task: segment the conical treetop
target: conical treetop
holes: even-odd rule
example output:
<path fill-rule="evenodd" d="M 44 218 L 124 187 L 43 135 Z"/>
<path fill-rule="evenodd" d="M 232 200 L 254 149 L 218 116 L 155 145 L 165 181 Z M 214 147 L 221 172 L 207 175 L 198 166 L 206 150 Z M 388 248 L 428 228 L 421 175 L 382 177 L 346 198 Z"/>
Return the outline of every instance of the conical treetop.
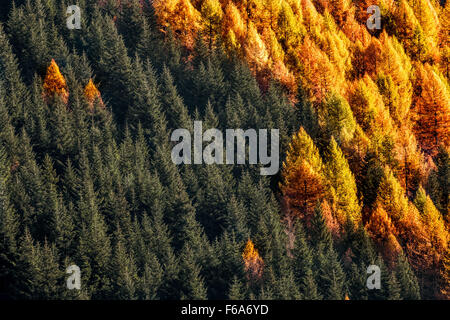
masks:
<path fill-rule="evenodd" d="M 67 90 L 66 82 L 64 77 L 61 73 L 57 64 L 53 58 L 50 65 L 47 69 L 47 71 L 43 86 L 44 88 L 44 97 L 48 99 L 49 98 L 57 95 L 61 97 L 66 104 L 68 99 L 69 94 Z"/>
<path fill-rule="evenodd" d="M 93 82 L 92 79 L 90 79 L 84 90 L 84 94 L 87 100 L 91 106 L 92 107 L 95 100 L 98 99 L 100 104 L 103 108 L 104 105 L 103 102 L 101 98 L 101 94 Z"/>
<path fill-rule="evenodd" d="M 264 263 L 257 250 L 254 246 L 253 242 L 249 239 L 242 255 L 244 262 L 245 266 L 245 270 L 248 272 L 248 276 L 250 276 L 250 278 L 257 279 L 261 278 L 262 274 L 263 266 Z"/>

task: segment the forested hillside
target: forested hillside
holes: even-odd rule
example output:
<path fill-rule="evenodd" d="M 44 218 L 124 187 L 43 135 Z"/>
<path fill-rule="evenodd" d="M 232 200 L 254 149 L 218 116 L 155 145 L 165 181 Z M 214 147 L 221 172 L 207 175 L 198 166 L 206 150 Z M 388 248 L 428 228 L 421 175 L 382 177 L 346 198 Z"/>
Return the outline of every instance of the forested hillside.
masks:
<path fill-rule="evenodd" d="M 380 299 L 450 299 L 449 213 L 450 209 L 450 5 L 448 1 L 426 0 L 153 0 L 17 0 L 0 6 L 0 296 L 15 299 Z M 182 127 L 193 131 L 194 121 L 203 121 L 203 129 L 280 129 L 281 170 L 276 176 L 261 176 L 259 165 L 175 165 L 171 158 L 171 132 Z M 66 267 L 77 264 L 81 271 L 81 290 L 66 289 Z M 68 29 L 66 7 L 75 4 L 81 8 L 81 29 Z M 368 6 L 377 4 L 381 11 L 381 29 L 367 29 Z M 370 264 L 381 268 L 381 288 L 369 290 L 366 284 Z"/>

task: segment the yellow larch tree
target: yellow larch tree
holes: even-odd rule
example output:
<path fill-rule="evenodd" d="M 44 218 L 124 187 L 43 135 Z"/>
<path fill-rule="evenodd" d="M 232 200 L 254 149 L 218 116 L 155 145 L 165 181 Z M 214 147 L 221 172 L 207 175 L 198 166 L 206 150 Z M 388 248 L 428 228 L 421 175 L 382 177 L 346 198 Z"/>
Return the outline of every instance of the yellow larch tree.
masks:
<path fill-rule="evenodd" d="M 302 33 L 301 15 L 296 16 L 293 11 L 291 7 L 287 2 L 283 2 L 282 5 L 281 10 L 279 14 L 277 26 L 274 30 L 277 35 L 279 42 L 287 49 L 291 48 L 295 48 L 300 42 L 300 36 Z"/>
<path fill-rule="evenodd" d="M 427 233 L 433 235 L 431 238 L 433 248 L 443 255 L 446 251 L 449 238 L 448 230 L 446 230 L 445 224 L 443 218 L 441 214 L 436 208 L 433 202 L 422 187 L 420 187 L 417 193 L 415 198 L 414 203 L 418 209 L 421 214 L 421 218 L 424 223 Z"/>
<path fill-rule="evenodd" d="M 448 78 L 450 77 L 450 2 L 447 0 L 445 7 L 441 11 L 439 17 L 441 25 L 439 34 L 438 45 L 441 50 L 440 64 L 442 73 Z"/>
<path fill-rule="evenodd" d="M 367 223 L 365 227 L 368 233 L 371 237 L 378 249 L 382 254 L 385 259 L 390 263 L 394 262 L 396 260 L 397 256 L 402 250 L 402 249 L 396 237 L 396 229 L 389 216 L 383 207 L 379 203 L 377 205 L 370 215 Z"/>
<path fill-rule="evenodd" d="M 379 59 L 376 63 L 376 72 L 385 74 L 386 75 L 390 75 L 399 94 L 398 100 L 399 98 L 398 109 L 393 113 L 391 113 L 391 117 L 399 124 L 405 123 L 409 113 L 409 106 L 411 105 L 412 93 L 412 85 L 410 80 L 412 69 L 411 61 L 404 51 L 399 42 L 394 38 L 389 37 L 385 31 L 380 36 L 383 50 L 381 52 Z"/>
<path fill-rule="evenodd" d="M 245 45 L 245 53 L 248 61 L 253 70 L 257 72 L 262 70 L 267 67 L 267 64 L 269 57 L 266 47 L 259 34 L 256 28 L 252 22 L 250 22 L 248 34 Z"/>
<path fill-rule="evenodd" d="M 414 135 L 408 126 L 403 125 L 398 128 L 398 132 L 394 135 L 395 143 L 395 158 L 398 162 L 397 175 L 401 185 L 408 196 L 414 193 L 424 178 L 423 166 L 424 160 L 416 139 Z"/>
<path fill-rule="evenodd" d="M 199 11 L 193 6 L 189 0 L 154 0 L 153 6 L 160 25 L 165 29 L 170 28 L 176 35 L 180 37 L 183 43 L 187 48 L 192 49 L 194 45 L 196 36 L 197 36 L 198 32 L 202 30 L 201 15 Z"/>
<path fill-rule="evenodd" d="M 282 175 L 280 187 L 288 213 L 303 218 L 313 211 L 316 202 L 324 197 L 326 189 L 326 183 L 323 172 L 324 166 L 318 150 L 313 141 L 302 126 L 299 131 L 293 136 L 288 148 L 285 160 L 282 167 Z"/>
<path fill-rule="evenodd" d="M 203 20 L 205 30 L 207 34 L 209 46 L 210 50 L 211 50 L 214 41 L 217 35 L 220 31 L 220 27 L 222 16 L 223 18 L 223 13 L 220 2 L 217 0 L 205 0 L 201 7 L 201 13 Z"/>
<path fill-rule="evenodd" d="M 331 12 L 335 19 L 338 26 L 343 26 L 349 18 L 349 17 L 353 17 L 355 9 L 352 4 L 352 0 L 329 0 L 329 11 Z"/>
<path fill-rule="evenodd" d="M 438 15 L 435 9 L 429 0 L 410 0 L 411 7 L 414 11 L 415 15 L 421 26 L 431 45 L 435 46 L 438 38 L 439 28 L 440 30 L 440 24 Z"/>
<path fill-rule="evenodd" d="M 232 36 L 239 45 L 243 42 L 246 36 L 246 27 L 245 22 L 240 13 L 238 9 L 231 0 L 229 1 L 224 10 L 224 15 L 222 21 L 222 25 L 223 37 L 226 38 L 232 31 Z M 239 46 L 235 42 L 235 47 Z"/>
<path fill-rule="evenodd" d="M 321 103 L 332 89 L 340 92 L 344 80 L 340 79 L 336 76 L 337 72 L 334 65 L 330 61 L 327 55 L 310 39 L 307 36 L 298 51 L 298 58 L 301 63 L 302 70 L 300 77 L 302 80 L 305 88 L 312 102 Z"/>
<path fill-rule="evenodd" d="M 268 22 L 269 25 L 273 30 L 276 26 L 276 22 L 277 24 L 279 14 L 281 10 L 281 4 L 285 1 L 283 0 L 262 0 L 262 2 L 264 9 L 264 20 Z"/>

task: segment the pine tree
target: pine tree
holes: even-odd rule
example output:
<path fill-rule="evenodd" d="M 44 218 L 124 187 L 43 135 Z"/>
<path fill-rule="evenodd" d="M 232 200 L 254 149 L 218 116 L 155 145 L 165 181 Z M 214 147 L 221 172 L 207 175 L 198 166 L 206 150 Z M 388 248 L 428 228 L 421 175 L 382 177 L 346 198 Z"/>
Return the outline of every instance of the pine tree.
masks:
<path fill-rule="evenodd" d="M 414 274 L 409 265 L 408 261 L 404 255 L 400 255 L 397 262 L 396 272 L 397 276 L 402 292 L 402 297 L 406 300 L 418 300 L 421 298 L 418 284 L 417 279 Z"/>
<path fill-rule="evenodd" d="M 12 48 L 7 38 L 7 36 L 2 25 L 0 23 L 0 81 L 4 87 L 5 92 L 3 93 L 5 101 L 10 107 L 9 111 L 13 117 L 14 124 L 16 123 L 22 115 L 23 103 L 28 100 L 27 91 L 21 77 L 17 59 L 12 52 Z"/>
<path fill-rule="evenodd" d="M 295 276 L 295 280 L 300 288 L 300 293 L 302 294 L 302 298 L 308 300 L 315 300 L 320 298 L 315 280 L 313 274 L 312 270 L 313 266 L 313 253 L 306 240 L 304 232 L 303 227 L 300 222 L 297 224 L 294 247 L 292 254 L 293 256 L 293 271 Z"/>
<path fill-rule="evenodd" d="M 388 287 L 389 295 L 388 300 L 402 300 L 401 289 L 397 279 L 395 271 L 390 274 L 388 285 Z"/>
<path fill-rule="evenodd" d="M 162 282 L 163 275 L 163 271 L 156 257 L 153 254 L 149 259 L 148 263 L 145 265 L 142 277 L 140 282 L 140 286 L 141 298 L 147 300 L 154 300 L 158 299 L 158 290 Z"/>
<path fill-rule="evenodd" d="M 319 203 L 317 203 L 315 208 L 313 217 L 310 222 L 311 226 L 310 236 L 309 240 L 311 243 L 315 243 L 315 248 L 322 249 L 329 249 L 333 247 L 333 242 L 330 231 L 327 228 L 325 220 L 322 211 L 322 209 Z"/>
<path fill-rule="evenodd" d="M 118 31 L 123 35 L 126 47 L 128 48 L 130 53 L 134 53 L 134 52 L 139 41 L 144 35 L 144 30 L 143 32 L 145 18 L 146 18 L 142 11 L 143 7 L 141 1 L 137 0 L 126 0 L 121 3 L 120 17 L 118 19 Z"/>
<path fill-rule="evenodd" d="M 242 203 L 238 200 L 233 195 L 226 206 L 227 213 L 226 222 L 227 226 L 226 230 L 229 232 L 234 234 L 236 238 L 236 241 L 241 242 L 249 237 L 249 233 L 248 229 L 246 225 L 247 218 L 245 209 Z"/>
<path fill-rule="evenodd" d="M 15 264 L 17 263 L 18 245 L 17 240 L 19 229 L 19 218 L 10 203 L 7 187 L 10 179 L 10 165 L 3 147 L 0 147 L 0 246 L 1 250 L 0 259 L 1 264 L 0 273 L 1 284 L 0 289 L 3 292 L 8 292 L 13 294 L 13 290 L 12 286 L 16 277 L 16 271 Z"/>
<path fill-rule="evenodd" d="M 231 300 L 243 300 L 245 296 L 244 291 L 243 293 L 244 289 L 242 283 L 241 283 L 236 276 L 235 278 L 234 276 L 233 281 L 230 286 L 228 297 Z"/>
<path fill-rule="evenodd" d="M 182 298 L 193 300 L 207 300 L 207 292 L 202 278 L 200 275 L 201 270 L 199 266 L 195 263 L 194 253 L 190 247 L 186 246 L 182 252 L 180 279 L 182 281 L 184 290 L 183 289 Z"/>
<path fill-rule="evenodd" d="M 320 205 L 318 204 L 315 209 L 315 213 L 311 222 L 310 241 L 313 245 L 314 250 L 313 265 L 313 271 L 319 293 L 324 299 L 333 300 L 340 300 L 344 298 L 344 287 L 345 275 L 343 271 L 342 266 L 339 260 L 338 255 L 334 248 L 331 234 L 326 225 Z"/>
<path fill-rule="evenodd" d="M 183 101 L 183 98 L 179 94 L 173 78 L 169 69 L 164 65 L 163 70 L 161 77 L 161 84 L 160 88 L 162 108 L 167 111 L 166 112 L 168 122 L 168 126 L 173 129 L 183 128 L 191 130 L 192 129 L 192 125 L 188 110 Z"/>
<path fill-rule="evenodd" d="M 276 293 L 276 297 L 281 300 L 299 300 L 301 296 L 298 288 L 295 282 L 295 278 L 294 275 L 292 271 L 286 271 L 288 272 L 284 272 L 278 280 L 275 289 Z"/>
<path fill-rule="evenodd" d="M 62 280 L 62 273 L 59 268 L 56 256 L 56 251 L 54 247 L 45 242 L 43 246 L 35 242 L 28 230 L 26 229 L 20 245 L 20 252 L 21 258 L 18 264 L 19 272 L 21 276 L 21 282 L 18 289 L 21 296 L 27 299 L 55 299 L 59 297 L 61 288 L 56 284 Z"/>
<path fill-rule="evenodd" d="M 81 263 L 80 268 L 85 270 L 85 281 L 93 297 L 104 298 L 108 297 L 110 288 L 110 272 L 111 244 L 103 216 L 100 213 L 98 207 L 98 201 L 96 197 L 93 184 L 90 173 L 91 171 L 86 154 L 83 152 L 81 156 L 81 167 L 83 182 L 83 187 L 79 192 L 79 201 L 77 205 L 80 217 L 80 233 L 78 247 L 78 259 Z"/>
<path fill-rule="evenodd" d="M 213 281 L 209 280 L 210 298 L 227 298 L 227 292 L 229 295 L 233 281 L 237 282 L 236 285 L 240 287 L 240 294 L 245 295 L 244 280 L 245 280 L 244 273 L 244 266 L 242 262 L 242 257 L 241 253 L 243 241 L 238 242 L 233 233 L 225 232 L 218 242 L 217 241 L 212 249 L 217 258 L 214 272 Z"/>
<path fill-rule="evenodd" d="M 119 227 L 117 232 L 115 249 L 113 255 L 113 269 L 117 278 L 114 281 L 116 288 L 114 288 L 114 293 L 118 299 L 127 300 L 132 300 L 137 298 L 137 272 L 133 256 L 130 255 L 127 251 L 125 239 Z"/>

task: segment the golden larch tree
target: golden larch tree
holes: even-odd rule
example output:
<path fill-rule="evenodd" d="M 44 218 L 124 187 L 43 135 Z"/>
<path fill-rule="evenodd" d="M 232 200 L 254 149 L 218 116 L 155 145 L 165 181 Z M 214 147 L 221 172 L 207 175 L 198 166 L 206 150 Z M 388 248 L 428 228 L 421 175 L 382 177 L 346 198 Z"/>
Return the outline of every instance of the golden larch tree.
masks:
<path fill-rule="evenodd" d="M 153 0 L 153 6 L 160 25 L 165 29 L 164 32 L 169 28 L 179 37 L 180 37 L 183 43 L 187 48 L 192 49 L 194 45 L 197 33 L 202 29 L 200 12 L 193 6 L 189 0 Z"/>
<path fill-rule="evenodd" d="M 416 94 L 413 101 L 414 110 L 416 123 L 415 122 L 414 130 L 421 146 L 424 151 L 432 155 L 437 153 L 439 145 L 449 146 L 450 140 L 450 95 L 448 90 L 448 86 L 443 79 L 434 68 L 427 64 L 423 68 L 420 64 L 417 69 L 417 80 L 415 86 L 415 90 Z"/>
<path fill-rule="evenodd" d="M 91 110 L 93 109 L 94 103 L 97 100 L 100 106 L 104 108 L 104 104 L 102 100 L 100 92 L 95 85 L 92 80 L 93 79 L 90 79 L 84 90 L 84 94 L 89 104 Z"/>
<path fill-rule="evenodd" d="M 257 250 L 254 246 L 253 242 L 249 238 L 246 245 L 242 255 L 244 262 L 244 267 L 247 274 L 249 280 L 259 280 L 262 276 L 264 263 Z"/>
<path fill-rule="evenodd" d="M 323 174 L 323 164 L 318 150 L 309 136 L 302 126 L 298 133 L 294 135 L 288 149 L 285 161 L 283 164 L 282 175 L 282 180 L 280 184 L 280 188 L 289 213 L 294 214 L 303 218 L 308 216 L 314 208 L 317 201 L 323 198 L 325 191 L 325 180 Z"/>
<path fill-rule="evenodd" d="M 209 49 L 211 50 L 214 41 L 216 36 L 220 30 L 220 23 L 223 16 L 223 12 L 219 0 L 205 0 L 202 5 L 200 11 L 202 16 L 205 29 L 208 36 Z"/>
<path fill-rule="evenodd" d="M 393 263 L 402 249 L 396 237 L 396 229 L 389 216 L 383 207 L 378 203 L 375 208 L 372 212 L 365 227 L 368 233 L 383 256 L 389 263 Z"/>
<path fill-rule="evenodd" d="M 54 59 L 53 58 L 50 65 L 47 69 L 46 77 L 45 77 L 43 86 L 44 90 L 43 95 L 47 101 L 53 97 L 57 96 L 61 97 L 63 101 L 67 104 L 69 95 L 67 88 L 66 82 L 64 77 L 61 73 L 59 68 Z"/>

